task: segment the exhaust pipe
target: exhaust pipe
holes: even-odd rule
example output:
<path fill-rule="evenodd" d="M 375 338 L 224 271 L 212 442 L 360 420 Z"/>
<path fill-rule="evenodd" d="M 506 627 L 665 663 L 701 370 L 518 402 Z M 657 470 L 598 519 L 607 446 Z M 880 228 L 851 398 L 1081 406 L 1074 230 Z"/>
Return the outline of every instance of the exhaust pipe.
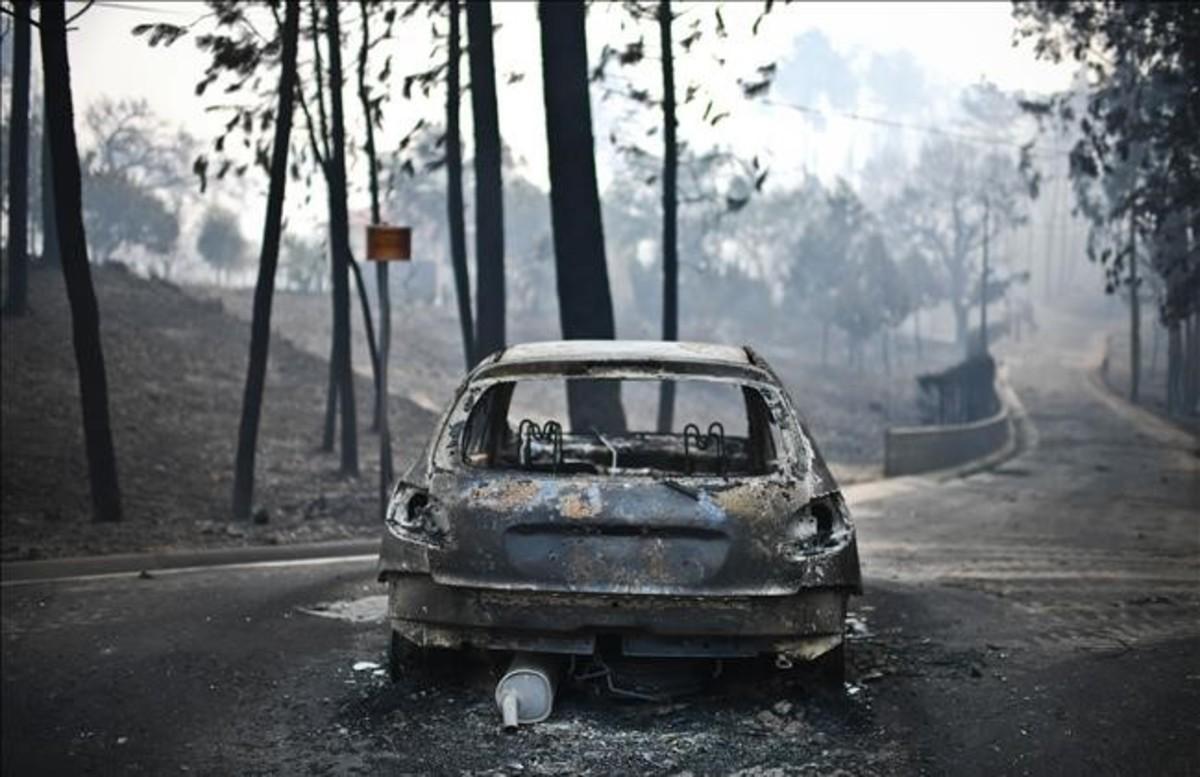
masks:
<path fill-rule="evenodd" d="M 540 653 L 516 653 L 508 669 L 496 686 L 495 699 L 502 716 L 504 729 L 514 730 L 521 724 L 537 723 L 547 719 L 551 713 L 559 676 L 562 670 L 563 656 Z"/>

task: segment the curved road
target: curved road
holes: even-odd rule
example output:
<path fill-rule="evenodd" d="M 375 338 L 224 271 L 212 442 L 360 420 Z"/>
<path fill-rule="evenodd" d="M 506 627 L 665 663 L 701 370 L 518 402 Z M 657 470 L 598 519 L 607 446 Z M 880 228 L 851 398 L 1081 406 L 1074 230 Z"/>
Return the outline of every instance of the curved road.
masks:
<path fill-rule="evenodd" d="M 414 667 L 393 687 L 370 662 L 382 662 L 381 598 L 368 561 L 182 571 L 3 588 L 3 773 L 320 774 L 431 773 L 475 774 L 654 773 L 826 774 L 841 768 L 855 774 L 1200 774 L 1200 465 L 1196 439 L 1130 411 L 1094 386 L 1078 351 L 1014 352 L 1007 356 L 1012 381 L 1036 429 L 1036 441 L 1022 454 L 989 472 L 945 483 L 917 478 L 849 490 L 859 528 L 867 592 L 854 606 L 851 683 L 841 693 L 823 689 L 803 672 L 758 664 L 730 665 L 703 693 L 660 704 L 619 701 L 580 683 L 565 687 L 552 720 L 510 735 L 501 732 L 489 697 L 494 668 L 474 658 L 448 667 Z"/>

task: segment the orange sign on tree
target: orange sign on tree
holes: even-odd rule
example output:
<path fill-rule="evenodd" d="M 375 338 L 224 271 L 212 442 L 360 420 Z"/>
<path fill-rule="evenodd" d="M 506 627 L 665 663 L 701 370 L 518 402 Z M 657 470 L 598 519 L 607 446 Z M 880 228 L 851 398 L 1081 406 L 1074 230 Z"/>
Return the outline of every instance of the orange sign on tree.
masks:
<path fill-rule="evenodd" d="M 373 261 L 407 261 L 411 259 L 411 227 L 399 227 L 381 224 L 367 226 L 367 259 Z"/>

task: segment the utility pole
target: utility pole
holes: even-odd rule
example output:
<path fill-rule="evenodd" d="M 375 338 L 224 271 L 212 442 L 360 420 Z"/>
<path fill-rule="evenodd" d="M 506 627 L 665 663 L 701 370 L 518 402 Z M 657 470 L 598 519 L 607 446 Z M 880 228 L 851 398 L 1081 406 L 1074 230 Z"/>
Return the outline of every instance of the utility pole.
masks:
<path fill-rule="evenodd" d="M 986 355 L 988 351 L 987 310 L 987 292 L 989 272 L 989 258 L 988 254 L 989 242 L 990 199 L 985 193 L 984 200 L 984 210 L 982 256 L 981 299 L 980 333 L 981 341 L 981 355 Z"/>

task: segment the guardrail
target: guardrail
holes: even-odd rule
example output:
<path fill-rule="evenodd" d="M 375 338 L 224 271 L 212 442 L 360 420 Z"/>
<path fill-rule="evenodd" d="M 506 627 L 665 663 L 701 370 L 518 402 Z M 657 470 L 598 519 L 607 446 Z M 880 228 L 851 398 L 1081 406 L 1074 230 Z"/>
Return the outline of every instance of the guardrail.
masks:
<path fill-rule="evenodd" d="M 888 428 L 885 432 L 884 476 L 889 477 L 922 473 L 958 467 L 996 454 L 1013 443 L 1014 434 L 1007 392 L 997 380 L 997 392 L 1001 407 L 994 415 L 968 423 Z"/>

